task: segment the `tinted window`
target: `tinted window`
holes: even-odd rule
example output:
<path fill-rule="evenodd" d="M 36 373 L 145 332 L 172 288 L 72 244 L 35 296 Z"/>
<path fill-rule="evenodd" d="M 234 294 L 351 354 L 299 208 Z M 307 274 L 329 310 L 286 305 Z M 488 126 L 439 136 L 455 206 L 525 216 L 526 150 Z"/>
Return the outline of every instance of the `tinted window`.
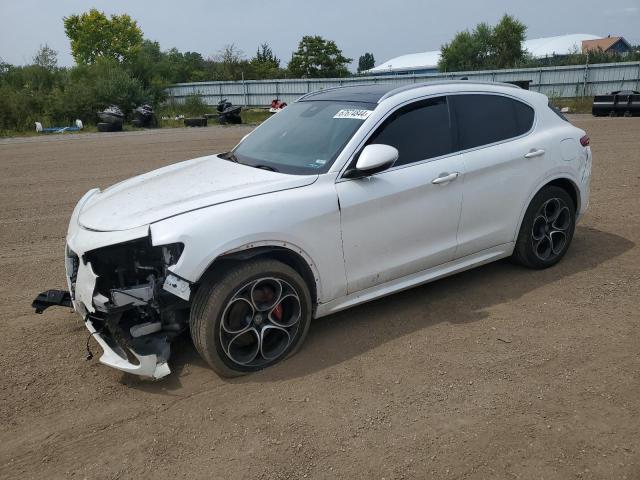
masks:
<path fill-rule="evenodd" d="M 398 149 L 400 155 L 395 165 L 402 165 L 439 156 L 452 152 L 452 139 L 449 110 L 445 96 L 418 102 L 402 108 L 392 114 L 372 137 L 368 144 L 385 144 L 393 146 Z"/>
<path fill-rule="evenodd" d="M 498 95 L 475 94 L 457 95 L 452 97 L 456 114 L 460 149 L 467 149 L 500 141 L 519 136 L 530 130 L 534 119 L 534 112 L 532 108 L 522 102 Z"/>

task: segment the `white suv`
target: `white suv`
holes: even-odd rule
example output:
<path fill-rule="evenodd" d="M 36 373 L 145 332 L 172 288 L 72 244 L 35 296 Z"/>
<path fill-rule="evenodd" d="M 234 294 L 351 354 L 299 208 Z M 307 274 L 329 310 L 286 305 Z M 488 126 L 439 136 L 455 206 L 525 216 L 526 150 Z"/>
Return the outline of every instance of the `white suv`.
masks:
<path fill-rule="evenodd" d="M 222 376 L 240 375 L 273 365 L 296 351 L 307 333 L 311 320 L 373 299 L 508 256 L 531 268 L 547 268 L 560 260 L 570 245 L 576 222 L 588 207 L 591 157 L 588 137 L 549 106 L 546 96 L 504 84 L 452 81 L 394 87 L 387 85 L 353 86 L 309 93 L 261 125 L 229 152 L 179 163 L 124 181 L 103 191 L 91 190 L 77 203 L 68 230 L 66 257 L 69 292 L 45 292 L 34 305 L 41 310 L 52 304 L 71 303 L 104 351 L 100 362 L 124 371 L 157 378 L 168 374 L 169 343 L 188 328 L 198 352 Z"/>

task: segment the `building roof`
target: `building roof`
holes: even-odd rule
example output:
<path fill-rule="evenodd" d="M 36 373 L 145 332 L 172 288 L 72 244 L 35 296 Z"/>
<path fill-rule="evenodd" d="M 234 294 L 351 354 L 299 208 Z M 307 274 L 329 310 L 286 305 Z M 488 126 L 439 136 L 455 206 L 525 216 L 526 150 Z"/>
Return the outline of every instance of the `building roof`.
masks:
<path fill-rule="evenodd" d="M 605 52 L 618 42 L 621 41 L 630 46 L 626 40 L 622 37 L 618 36 L 607 36 L 609 37 L 590 40 L 582 40 L 582 52 L 597 51 L 601 50 L 601 51 Z"/>
<path fill-rule="evenodd" d="M 600 38 L 599 36 L 590 34 L 570 34 L 558 36 L 548 37 L 526 40 L 523 44 L 524 49 L 528 51 L 534 58 L 540 58 L 549 57 L 555 55 L 566 55 L 581 51 L 583 41 L 588 40 L 595 40 Z M 440 56 L 440 50 L 409 54 L 393 58 L 363 73 L 370 73 L 372 74 L 390 72 L 397 72 L 411 70 L 417 70 L 436 69 Z"/>
<path fill-rule="evenodd" d="M 582 42 L 586 40 L 594 40 L 601 37 L 591 34 L 567 34 L 569 35 L 554 36 L 528 40 L 524 42 L 523 47 L 535 58 L 541 58 L 550 57 L 556 55 L 567 55 L 581 52 Z"/>
<path fill-rule="evenodd" d="M 408 54 L 393 58 L 367 71 L 367 73 L 380 73 L 388 71 L 416 70 L 437 68 L 437 65 L 440 58 L 440 50 L 435 51 L 429 51 L 425 52 Z"/>

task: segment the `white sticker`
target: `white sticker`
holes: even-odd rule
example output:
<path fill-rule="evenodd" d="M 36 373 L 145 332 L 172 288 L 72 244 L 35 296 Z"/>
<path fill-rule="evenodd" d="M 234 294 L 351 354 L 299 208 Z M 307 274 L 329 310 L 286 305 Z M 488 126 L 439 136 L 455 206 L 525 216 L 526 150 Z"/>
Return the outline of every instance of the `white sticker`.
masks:
<path fill-rule="evenodd" d="M 372 111 L 364 109 L 342 109 L 335 114 L 333 118 L 342 119 L 350 119 L 365 120 L 371 115 Z"/>

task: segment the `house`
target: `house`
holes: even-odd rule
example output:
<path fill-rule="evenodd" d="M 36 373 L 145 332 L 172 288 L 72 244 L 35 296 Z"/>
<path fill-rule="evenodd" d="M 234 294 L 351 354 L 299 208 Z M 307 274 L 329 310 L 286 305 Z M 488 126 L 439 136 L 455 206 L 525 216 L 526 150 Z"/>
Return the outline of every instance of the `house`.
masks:
<path fill-rule="evenodd" d="M 610 35 L 605 38 L 601 38 L 592 40 L 582 40 L 582 53 L 599 52 L 624 55 L 630 53 L 632 49 L 631 45 L 622 36 L 612 36 Z"/>

